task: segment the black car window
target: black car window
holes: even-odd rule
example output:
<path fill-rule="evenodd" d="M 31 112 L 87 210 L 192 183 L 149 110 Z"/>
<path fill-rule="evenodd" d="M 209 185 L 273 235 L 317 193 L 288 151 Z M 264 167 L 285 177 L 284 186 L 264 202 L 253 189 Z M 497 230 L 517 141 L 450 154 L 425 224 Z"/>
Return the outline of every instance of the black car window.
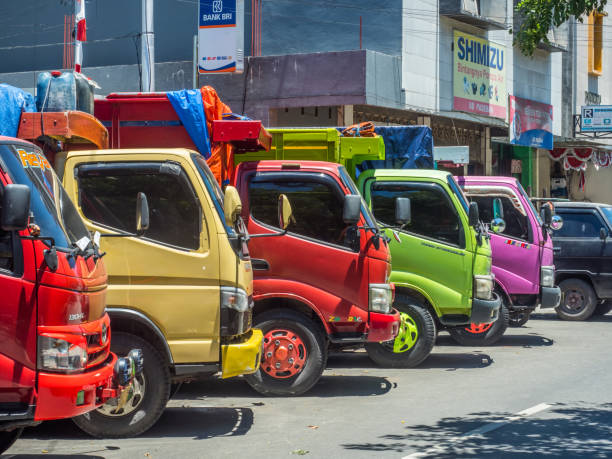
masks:
<path fill-rule="evenodd" d="M 183 249 L 198 249 L 200 244 L 201 210 L 196 196 L 184 171 L 177 165 L 168 166 L 163 163 L 147 163 L 147 168 L 137 163 L 106 163 L 110 167 L 79 167 L 79 195 L 80 205 L 84 215 L 93 222 L 115 229 L 134 233 L 136 226 L 136 197 L 139 192 L 144 192 L 148 201 L 150 216 L 149 229 L 144 233 L 146 238 Z"/>
<path fill-rule="evenodd" d="M 470 199 L 478 204 L 480 219 L 486 223 L 490 223 L 493 219 L 493 202 L 495 198 L 499 198 L 502 203 L 504 218 L 506 225 L 504 232 L 500 234 L 513 238 L 529 241 L 529 220 L 522 207 L 517 207 L 508 196 L 493 196 L 489 195 L 485 196 L 473 195 L 469 195 Z"/>
<path fill-rule="evenodd" d="M 459 217 L 446 192 L 438 185 L 425 185 L 411 182 L 397 183 L 375 182 L 371 189 L 371 199 L 374 216 L 379 221 L 387 225 L 394 225 L 395 215 L 395 198 L 400 197 L 409 198 L 411 203 L 411 222 L 404 227 L 405 231 L 428 238 L 458 246 L 463 246 L 462 227 Z"/>
<path fill-rule="evenodd" d="M 565 212 L 561 209 L 557 209 L 557 214 L 563 218 L 563 227 L 553 233 L 553 237 L 563 237 L 592 238 L 599 237 L 600 229 L 605 226 L 603 222 L 598 216 L 591 212 Z"/>
<path fill-rule="evenodd" d="M 269 226 L 278 228 L 278 198 L 280 194 L 285 194 L 292 206 L 293 218 L 288 227 L 288 231 L 299 235 L 329 243 L 346 246 L 350 246 L 346 235 L 348 227 L 344 222 L 342 217 L 343 207 L 343 200 L 339 192 L 330 185 L 322 182 L 305 180 L 299 181 L 291 181 L 280 179 L 263 179 L 259 176 L 256 180 L 251 180 L 249 184 L 249 201 L 250 211 L 253 218 Z"/>

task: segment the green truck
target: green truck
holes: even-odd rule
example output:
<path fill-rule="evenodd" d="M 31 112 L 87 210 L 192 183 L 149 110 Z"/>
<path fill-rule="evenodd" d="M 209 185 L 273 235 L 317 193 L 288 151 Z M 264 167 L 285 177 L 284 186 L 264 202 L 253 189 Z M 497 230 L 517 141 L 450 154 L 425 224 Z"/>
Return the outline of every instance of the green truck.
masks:
<path fill-rule="evenodd" d="M 392 271 L 390 280 L 395 284 L 395 308 L 401 312 L 402 322 L 397 338 L 391 342 L 369 343 L 366 347 L 371 358 L 380 365 L 395 367 L 413 367 L 421 363 L 431 353 L 438 331 L 446 329 L 457 342 L 489 344 L 499 339 L 507 327 L 508 314 L 494 290 L 494 278 L 491 273 L 491 251 L 488 234 L 479 220 L 477 204 L 468 202 L 450 173 L 423 169 L 383 169 L 367 170 L 358 175 L 358 165 L 367 160 L 381 160 L 386 157 L 383 137 L 345 137 L 335 128 L 320 129 L 268 129 L 273 137 L 271 151 L 242 154 L 235 157 L 238 162 L 276 159 L 285 161 L 314 160 L 329 161 L 342 164 L 358 185 L 353 194 L 360 193 L 379 221 L 390 226 L 385 231 L 390 243 L 392 258 Z M 400 228 L 394 227 L 395 197 L 410 197 L 412 216 L 411 222 Z"/>

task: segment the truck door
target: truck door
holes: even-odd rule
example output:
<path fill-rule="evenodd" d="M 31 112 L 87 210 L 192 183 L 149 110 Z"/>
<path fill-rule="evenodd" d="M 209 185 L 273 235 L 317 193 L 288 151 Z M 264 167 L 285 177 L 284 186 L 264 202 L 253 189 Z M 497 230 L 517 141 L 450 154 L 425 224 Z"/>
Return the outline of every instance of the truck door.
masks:
<path fill-rule="evenodd" d="M 109 307 L 127 307 L 138 310 L 159 326 L 166 337 L 175 363 L 202 362 L 218 362 L 220 325 L 219 259 L 215 224 L 207 194 L 193 186 L 195 172 L 174 161 L 111 161 L 77 165 L 78 204 L 89 228 L 101 232 L 118 231 L 135 232 L 136 193 L 144 191 L 148 200 L 150 215 L 150 226 L 142 238 L 102 238 L 101 249 L 107 253 L 105 260 L 109 275 L 109 287 L 107 302 Z"/>
<path fill-rule="evenodd" d="M 487 224 L 493 220 L 493 202 L 495 198 L 501 199 L 506 227 L 504 232 L 498 234 L 490 232 L 493 264 L 492 270 L 499 282 L 503 284 L 507 291 L 513 294 L 539 294 L 540 266 L 540 247 L 538 243 L 538 228 L 534 228 L 525 208 L 517 195 L 510 189 L 505 188 L 500 192 L 498 188 L 492 190 L 485 187 L 472 187 L 466 186 L 465 190 L 470 200 L 477 202 L 480 214 L 480 219 Z"/>
<path fill-rule="evenodd" d="M 317 291 L 325 307 L 320 309 L 326 321 L 332 322 L 337 332 L 341 333 L 345 325 L 351 332 L 355 331 L 355 324 L 351 323 L 355 315 L 354 306 L 367 304 L 368 273 L 367 258 L 362 256 L 359 247 L 352 247 L 347 236 L 347 226 L 342 219 L 344 192 L 336 180 L 325 174 L 301 172 L 259 172 L 248 177 L 248 190 L 249 232 L 255 234 L 278 228 L 277 203 L 279 194 L 286 194 L 292 206 L 294 221 L 290 223 L 287 235 L 282 237 L 251 239 L 249 245 L 256 277 L 279 277 L 286 281 L 314 287 L 310 292 Z M 362 232 L 361 243 L 365 243 Z M 359 316 L 365 325 L 366 320 Z"/>
<path fill-rule="evenodd" d="M 446 190 L 439 184 L 435 183 L 412 181 L 395 181 L 371 180 L 366 183 L 366 199 L 371 203 L 371 207 L 377 220 L 384 224 L 394 226 L 395 198 L 400 197 L 410 198 L 412 215 L 411 222 L 399 233 L 401 247 L 395 238 L 391 237 L 391 246 L 393 273 L 402 272 L 414 277 L 414 285 L 427 286 L 426 290 L 436 307 L 442 308 L 443 314 L 465 314 L 465 308 L 469 307 L 472 278 L 472 254 L 466 247 L 465 229 L 457 210 Z M 402 282 L 392 277 L 391 281 Z"/>
<path fill-rule="evenodd" d="M 606 292 L 610 294 L 610 279 L 602 269 L 602 260 L 609 242 L 600 238 L 600 229 L 608 227 L 595 208 L 559 208 L 557 213 L 564 219 L 563 227 L 559 230 L 554 232 L 555 264 L 558 273 L 565 271 L 570 271 L 574 273 L 583 273 L 592 279 L 595 288 L 599 297 L 604 297 Z"/>
<path fill-rule="evenodd" d="M 2 345 L 0 351 L 0 417 L 25 412 L 33 401 L 34 395 L 36 364 L 36 303 L 34 293 L 34 283 L 24 280 L 24 259 L 22 245 L 17 233 L 0 230 L 0 290 L 2 294 L 0 305 L 0 341 Z M 0 197 L 6 183 L 5 178 L 0 171 Z M 29 251 L 28 256 L 33 255 Z"/>

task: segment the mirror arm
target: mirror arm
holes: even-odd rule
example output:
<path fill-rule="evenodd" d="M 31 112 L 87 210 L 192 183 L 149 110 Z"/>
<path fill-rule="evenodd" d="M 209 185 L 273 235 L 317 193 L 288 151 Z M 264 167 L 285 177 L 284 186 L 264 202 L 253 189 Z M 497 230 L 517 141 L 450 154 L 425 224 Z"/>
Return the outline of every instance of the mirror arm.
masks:
<path fill-rule="evenodd" d="M 251 234 L 248 235 L 249 238 L 271 237 L 276 237 L 283 236 L 289 231 L 286 229 L 279 232 L 271 233 Z M 237 234 L 242 237 L 246 236 L 246 234 L 242 233 Z"/>

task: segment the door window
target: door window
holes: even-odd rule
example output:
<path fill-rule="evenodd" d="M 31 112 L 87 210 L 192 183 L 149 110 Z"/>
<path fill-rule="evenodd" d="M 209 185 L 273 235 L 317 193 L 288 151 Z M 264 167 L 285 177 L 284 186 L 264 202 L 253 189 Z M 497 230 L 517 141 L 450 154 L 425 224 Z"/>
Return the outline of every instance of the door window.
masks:
<path fill-rule="evenodd" d="M 118 230 L 129 232 L 136 232 L 136 195 L 142 191 L 147 197 L 150 215 L 150 225 L 145 234 L 146 238 L 180 248 L 197 250 L 200 246 L 201 218 L 201 210 L 197 198 L 185 173 L 179 165 L 171 163 L 104 163 L 97 165 L 87 165 L 79 167 L 79 196 L 81 208 L 85 217 L 94 222 Z"/>
<path fill-rule="evenodd" d="M 375 182 L 371 189 L 371 198 L 374 215 L 378 221 L 391 226 L 395 225 L 395 199 L 399 197 L 409 198 L 411 202 L 411 222 L 404 227 L 405 231 L 427 238 L 458 246 L 464 246 L 463 229 L 455 208 L 444 190 L 438 185 L 433 184 L 405 183 L 395 183 Z"/>
<path fill-rule="evenodd" d="M 350 242 L 347 237 L 348 227 L 344 222 L 342 217 L 343 207 L 343 199 L 340 193 L 332 184 L 316 181 L 305 180 L 267 179 L 259 177 L 249 182 L 250 211 L 253 218 L 267 225 L 278 228 L 278 198 L 279 194 L 285 194 L 292 206 L 293 218 L 288 227 L 288 231 L 303 236 L 325 242 L 350 247 Z"/>
<path fill-rule="evenodd" d="M 502 234 L 512 238 L 530 241 L 529 220 L 524 209 L 518 200 L 515 201 L 504 195 L 488 195 L 484 196 L 474 195 L 470 195 L 470 199 L 478 204 L 480 219 L 487 224 L 493 220 L 493 202 L 495 198 L 499 198 L 502 203 L 503 210 L 506 227 Z"/>
<path fill-rule="evenodd" d="M 564 212 L 558 209 L 557 214 L 561 216 L 564 222 L 562 228 L 554 232 L 554 237 L 594 238 L 599 237 L 600 229 L 605 226 L 598 216 L 590 212 Z"/>

